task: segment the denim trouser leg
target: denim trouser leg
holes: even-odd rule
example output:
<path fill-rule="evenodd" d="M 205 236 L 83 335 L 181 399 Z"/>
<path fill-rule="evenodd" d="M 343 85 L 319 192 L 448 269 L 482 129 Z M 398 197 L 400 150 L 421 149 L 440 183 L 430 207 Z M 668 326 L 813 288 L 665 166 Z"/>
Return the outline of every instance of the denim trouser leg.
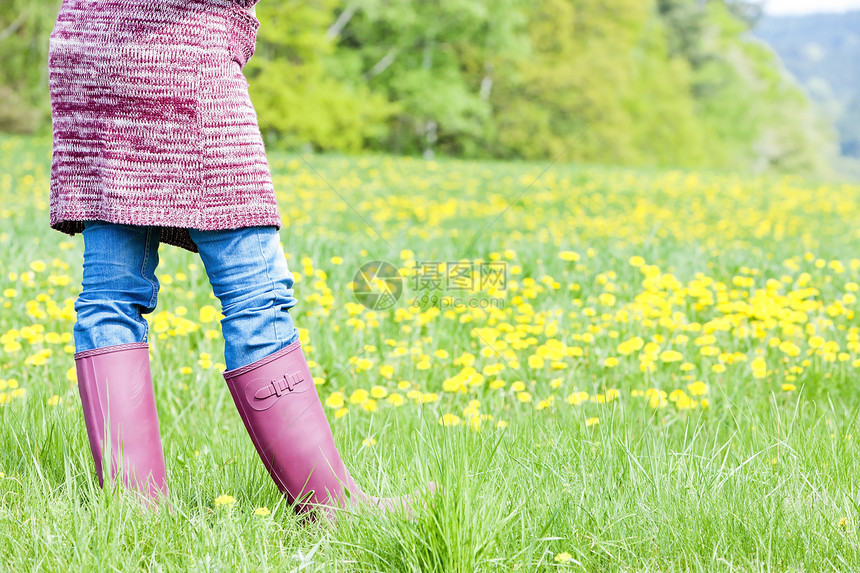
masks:
<path fill-rule="evenodd" d="M 225 345 L 225 362 L 228 370 L 242 367 L 265 357 L 298 340 L 298 331 L 292 321 L 289 311 L 297 302 L 293 295 L 293 277 L 288 268 L 277 230 L 273 227 L 249 227 L 236 230 L 212 231 L 190 230 L 191 237 L 197 245 L 215 295 L 221 301 L 223 318 L 221 322 Z"/>
<path fill-rule="evenodd" d="M 277 230 L 273 227 L 248 227 L 221 231 L 191 231 L 215 294 L 222 303 L 222 329 L 225 340 L 225 361 L 228 369 L 235 369 L 257 361 L 297 340 L 298 334 L 288 310 L 297 303 L 293 295 L 293 278 L 287 266 Z M 121 344 L 146 341 L 148 328 L 142 315 L 154 311 L 159 287 L 155 272 L 158 262 L 159 228 L 130 226 L 93 221 L 86 223 L 84 233 L 85 246 L 83 290 L 76 304 L 77 320 L 74 329 L 77 352 Z"/>
<path fill-rule="evenodd" d="M 85 246 L 84 253 L 82 291 L 75 304 L 77 320 L 74 326 L 75 347 L 78 352 L 122 344 L 146 342 L 149 325 L 142 315 L 153 311 L 156 306 L 159 285 L 155 272 L 158 262 L 158 250 L 160 231 L 157 227 L 119 225 L 97 221 L 87 221 L 83 233 Z"/>

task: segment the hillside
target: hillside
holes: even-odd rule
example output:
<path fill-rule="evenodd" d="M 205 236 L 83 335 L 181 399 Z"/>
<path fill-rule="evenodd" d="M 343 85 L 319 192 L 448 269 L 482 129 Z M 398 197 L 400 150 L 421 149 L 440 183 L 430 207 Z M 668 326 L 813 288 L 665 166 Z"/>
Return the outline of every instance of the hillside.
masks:
<path fill-rule="evenodd" d="M 860 64 L 860 10 L 843 14 L 820 14 L 805 16 L 777 17 L 764 17 L 752 33 L 770 44 L 779 55 L 788 71 L 802 84 L 812 97 L 834 120 L 840 135 L 840 147 L 843 155 L 860 158 Z"/>

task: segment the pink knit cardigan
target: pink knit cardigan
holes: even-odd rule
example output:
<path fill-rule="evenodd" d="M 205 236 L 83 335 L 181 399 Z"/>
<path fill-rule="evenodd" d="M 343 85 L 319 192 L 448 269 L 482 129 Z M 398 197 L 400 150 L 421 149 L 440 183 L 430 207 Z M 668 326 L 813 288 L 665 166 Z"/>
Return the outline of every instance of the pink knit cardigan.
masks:
<path fill-rule="evenodd" d="M 162 226 L 162 241 L 197 251 L 187 229 L 213 230 L 281 224 L 264 146 L 242 69 L 254 51 L 259 20 L 248 10 L 257 0 L 64 0 L 50 38 L 49 79 L 53 121 L 53 148 L 50 202 L 50 225 L 70 235 L 83 230 L 83 221 L 96 220 L 125 224 Z"/>

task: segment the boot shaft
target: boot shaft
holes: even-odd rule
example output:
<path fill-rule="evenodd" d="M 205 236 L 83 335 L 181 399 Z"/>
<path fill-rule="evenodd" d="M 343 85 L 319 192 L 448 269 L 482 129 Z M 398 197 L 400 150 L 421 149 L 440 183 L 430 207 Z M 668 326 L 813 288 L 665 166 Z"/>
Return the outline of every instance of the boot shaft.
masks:
<path fill-rule="evenodd" d="M 346 497 L 360 493 L 346 468 L 334 443 L 330 428 L 299 342 L 298 341 L 281 350 L 248 366 L 226 372 L 224 376 L 240 415 L 260 457 L 276 484 L 292 503 L 298 501 L 296 509 L 301 512 L 307 511 L 315 505 L 325 506 L 342 505 Z"/>
<path fill-rule="evenodd" d="M 75 359 L 78 383 L 89 441 L 100 485 L 104 483 L 103 460 L 110 460 L 110 476 L 115 479 L 118 475 L 128 489 L 140 492 L 152 499 L 167 494 L 166 473 L 151 377 L 147 343 L 137 343 L 113 346 L 77 353 Z"/>

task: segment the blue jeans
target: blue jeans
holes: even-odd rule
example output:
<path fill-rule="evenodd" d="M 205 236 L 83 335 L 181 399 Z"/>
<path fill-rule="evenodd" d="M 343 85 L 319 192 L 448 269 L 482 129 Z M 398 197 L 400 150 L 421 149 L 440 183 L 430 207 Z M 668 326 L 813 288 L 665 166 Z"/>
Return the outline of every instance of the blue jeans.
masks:
<path fill-rule="evenodd" d="M 297 303 L 293 295 L 293 277 L 288 268 L 277 230 L 273 227 L 247 227 L 238 229 L 217 231 L 190 230 L 191 237 L 197 245 L 211 285 L 222 306 L 222 331 L 225 341 L 225 362 L 228 370 L 248 365 L 298 340 L 298 333 L 288 310 Z M 83 289 L 75 304 L 77 319 L 74 328 L 76 352 L 123 344 L 147 341 L 148 324 L 142 315 L 155 311 L 159 284 L 156 274 L 160 229 L 156 227 L 121 225 L 97 221 L 87 221 L 83 233 L 84 238 Z"/>

